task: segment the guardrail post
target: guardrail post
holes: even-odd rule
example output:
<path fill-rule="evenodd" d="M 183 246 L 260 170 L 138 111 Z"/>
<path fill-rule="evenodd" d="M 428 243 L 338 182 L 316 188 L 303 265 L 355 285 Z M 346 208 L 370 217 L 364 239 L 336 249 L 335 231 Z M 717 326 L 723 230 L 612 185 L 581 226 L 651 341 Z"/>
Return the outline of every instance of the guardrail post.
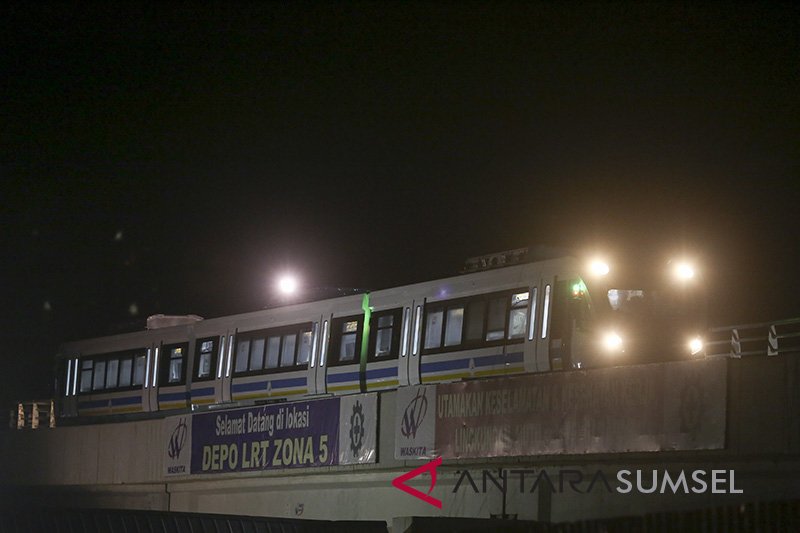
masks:
<path fill-rule="evenodd" d="M 767 356 L 774 356 L 778 355 L 778 338 L 776 329 L 776 325 L 770 325 L 769 330 Z"/>
<path fill-rule="evenodd" d="M 741 358 L 741 344 L 738 329 L 733 327 L 731 337 L 731 356 L 737 358 Z"/>

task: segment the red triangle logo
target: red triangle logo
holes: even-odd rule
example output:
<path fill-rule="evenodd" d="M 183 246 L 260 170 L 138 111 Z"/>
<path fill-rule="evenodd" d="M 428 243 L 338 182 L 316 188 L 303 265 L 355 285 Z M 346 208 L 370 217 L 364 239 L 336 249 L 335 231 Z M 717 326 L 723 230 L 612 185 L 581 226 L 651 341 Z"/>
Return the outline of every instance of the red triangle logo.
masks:
<path fill-rule="evenodd" d="M 393 486 L 431 505 L 440 509 L 442 508 L 442 502 L 430 495 L 436 484 L 437 474 L 436 468 L 442 464 L 442 458 L 438 457 L 428 463 L 395 478 L 392 482 Z M 429 471 L 431 475 L 431 484 L 427 494 L 407 485 L 406 482 L 413 478 Z"/>

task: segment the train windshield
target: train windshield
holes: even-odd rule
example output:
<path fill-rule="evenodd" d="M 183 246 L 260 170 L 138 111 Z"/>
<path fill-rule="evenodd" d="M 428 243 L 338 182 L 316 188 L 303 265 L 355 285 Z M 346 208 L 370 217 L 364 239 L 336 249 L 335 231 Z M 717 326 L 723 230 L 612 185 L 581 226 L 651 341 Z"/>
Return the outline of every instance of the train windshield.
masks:
<path fill-rule="evenodd" d="M 665 291 L 634 289 L 609 289 L 607 293 L 608 301 L 612 311 L 621 315 L 647 317 L 671 317 L 684 316 L 696 302 L 693 293 L 677 293 L 673 291 Z"/>

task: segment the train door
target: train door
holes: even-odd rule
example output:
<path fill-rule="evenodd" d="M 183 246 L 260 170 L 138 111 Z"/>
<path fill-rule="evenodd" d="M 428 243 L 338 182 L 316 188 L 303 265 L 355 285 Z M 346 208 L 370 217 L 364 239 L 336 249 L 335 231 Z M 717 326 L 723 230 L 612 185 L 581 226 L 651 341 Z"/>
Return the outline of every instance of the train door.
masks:
<path fill-rule="evenodd" d="M 541 312 L 543 295 L 540 289 L 541 278 L 537 278 L 529 289 L 529 297 L 527 319 L 527 328 L 523 350 L 524 354 L 524 372 L 535 372 L 538 370 L 537 363 L 537 351 L 538 339 L 537 335 L 541 326 Z"/>
<path fill-rule="evenodd" d="M 415 385 L 421 383 L 421 366 L 422 334 L 423 312 L 425 303 L 424 299 L 420 300 L 414 300 L 412 307 L 412 314 L 411 331 L 409 335 L 409 355 L 408 368 L 409 384 Z"/>
<path fill-rule="evenodd" d="M 217 370 L 219 391 L 221 402 L 232 402 L 231 390 L 233 349 L 238 330 L 230 331 L 229 329 L 222 339 L 220 346 L 220 353 Z M 227 342 L 224 341 L 227 337 Z"/>
<path fill-rule="evenodd" d="M 312 324 L 312 347 L 308 365 L 308 394 L 311 395 L 325 394 L 325 370 L 323 358 L 321 356 L 322 350 L 322 346 L 326 341 L 325 337 L 327 334 L 328 322 L 321 314 Z"/>
<path fill-rule="evenodd" d="M 192 407 L 222 402 L 222 382 L 221 375 L 226 335 L 202 336 L 195 340 L 192 362 L 190 393 Z"/>
<path fill-rule="evenodd" d="M 579 367 L 582 355 L 585 350 L 587 340 L 584 327 L 586 311 L 585 299 L 586 295 L 586 287 L 578 276 L 560 279 L 555 276 L 544 281 L 545 293 L 543 303 L 542 331 L 537 348 L 537 356 L 540 364 L 549 364 L 549 370 L 566 370 Z M 543 348 L 546 353 L 539 353 Z"/>
<path fill-rule="evenodd" d="M 400 351 L 397 363 L 398 369 L 398 380 L 400 386 L 412 384 L 412 377 L 416 372 L 417 382 L 419 377 L 419 370 L 417 366 L 416 371 L 410 368 L 412 364 L 411 346 L 413 330 L 414 301 L 408 305 L 403 307 L 402 322 L 400 338 Z"/>
<path fill-rule="evenodd" d="M 160 345 L 157 360 L 154 376 L 154 384 L 156 389 L 157 409 L 161 411 L 187 408 L 189 403 L 189 395 L 187 389 L 187 364 L 189 348 L 189 342 L 180 342 Z"/>
<path fill-rule="evenodd" d="M 364 383 L 366 391 L 393 389 L 399 385 L 399 364 L 403 326 L 404 307 L 372 310 L 369 319 L 369 328 L 367 338 L 368 343 L 364 365 Z"/>
<path fill-rule="evenodd" d="M 158 390 L 156 384 L 156 379 L 158 360 L 160 353 L 160 344 L 155 343 L 151 343 L 147 350 L 145 366 L 145 378 L 143 398 L 143 410 L 148 411 L 158 411 Z"/>
<path fill-rule="evenodd" d="M 552 275 L 543 275 L 539 280 L 537 291 L 537 297 L 538 301 L 537 306 L 541 311 L 532 313 L 533 323 L 533 333 L 535 345 L 534 354 L 536 365 L 535 371 L 540 372 L 546 372 L 554 369 L 551 363 L 550 352 L 550 330 L 552 323 L 552 311 L 556 280 L 556 276 Z"/>
<path fill-rule="evenodd" d="M 360 359 L 365 314 L 352 315 L 332 318 L 330 322 L 330 328 L 328 348 L 325 360 L 326 377 L 325 381 L 326 391 L 335 394 L 343 394 L 356 393 L 362 391 L 362 379 Z"/>
<path fill-rule="evenodd" d="M 61 402 L 60 411 L 61 416 L 73 416 L 77 415 L 77 386 L 79 371 L 79 360 L 76 356 L 60 360 L 61 368 L 59 374 L 64 379 L 59 381 L 59 384 L 56 397 L 61 397 Z"/>

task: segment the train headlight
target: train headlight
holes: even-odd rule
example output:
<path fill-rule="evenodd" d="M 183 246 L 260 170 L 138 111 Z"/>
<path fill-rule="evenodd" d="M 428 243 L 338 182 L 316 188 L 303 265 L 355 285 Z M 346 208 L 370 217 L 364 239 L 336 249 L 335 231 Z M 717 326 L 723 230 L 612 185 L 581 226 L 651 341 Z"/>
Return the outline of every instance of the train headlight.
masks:
<path fill-rule="evenodd" d="M 702 339 L 697 336 L 689 341 L 689 348 L 692 355 L 696 355 L 702 351 L 704 346 Z"/>
<path fill-rule="evenodd" d="M 619 351 L 622 347 L 622 338 L 615 332 L 609 332 L 604 335 L 602 341 L 603 347 L 610 352 L 614 352 Z"/>
<path fill-rule="evenodd" d="M 299 286 L 299 282 L 295 276 L 289 274 L 285 274 L 278 279 L 277 286 L 278 290 L 284 295 L 290 295 L 294 294 L 297 290 Z"/>
<path fill-rule="evenodd" d="M 678 280 L 683 281 L 687 281 L 691 279 L 695 276 L 695 270 L 693 266 L 687 262 L 683 261 L 676 264 L 673 271 L 674 275 Z"/>
<path fill-rule="evenodd" d="M 599 260 L 593 260 L 589 265 L 589 270 L 593 276 L 601 277 L 608 274 L 610 270 L 609 266 L 606 262 Z"/>

